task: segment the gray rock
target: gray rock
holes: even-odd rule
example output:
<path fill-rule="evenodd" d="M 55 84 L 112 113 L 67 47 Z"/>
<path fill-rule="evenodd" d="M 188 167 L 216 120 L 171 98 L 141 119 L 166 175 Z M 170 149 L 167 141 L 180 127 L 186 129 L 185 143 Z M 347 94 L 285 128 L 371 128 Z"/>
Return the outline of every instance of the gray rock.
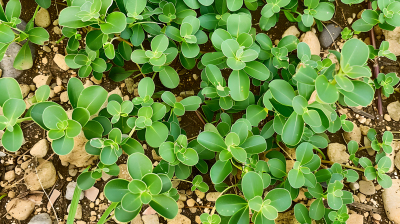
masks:
<path fill-rule="evenodd" d="M 362 180 L 358 182 L 360 183 L 359 184 L 360 188 L 359 187 L 360 192 L 366 195 L 371 195 L 375 194 L 376 191 L 374 185 L 372 181 L 366 181 Z"/>
<path fill-rule="evenodd" d="M 32 218 L 28 224 L 52 224 L 52 221 L 50 217 L 47 213 L 43 213 L 36 215 Z"/>
<path fill-rule="evenodd" d="M 328 24 L 323 30 L 320 35 L 319 38 L 320 43 L 323 48 L 328 48 L 333 42 L 340 34 L 342 30 L 342 29 L 334 24 Z"/>
<path fill-rule="evenodd" d="M 76 182 L 71 182 L 67 185 L 66 190 L 65 198 L 68 200 L 72 200 L 75 188 L 76 188 L 77 184 Z M 80 200 L 82 200 L 84 196 L 84 192 L 82 190 L 80 197 L 79 201 Z"/>
<path fill-rule="evenodd" d="M 18 70 L 16 70 L 13 66 L 13 65 L 15 58 L 19 51 L 22 47 L 18 44 L 14 42 L 12 43 L 11 43 L 6 52 L 3 58 L 0 62 L 0 68 L 2 69 L 3 73 L 2 72 L 2 77 L 7 77 L 18 78 L 22 73 L 22 71 Z M 34 59 L 36 53 L 36 49 L 34 45 L 31 43 L 29 43 L 29 47 L 30 47 L 33 59 Z M 26 22 L 22 21 L 21 23 L 17 25 L 17 28 L 21 30 L 25 30 L 26 26 Z M 27 40 L 20 42 L 20 44 L 25 44 Z M 18 34 L 19 32 L 17 31 L 13 31 Z"/>

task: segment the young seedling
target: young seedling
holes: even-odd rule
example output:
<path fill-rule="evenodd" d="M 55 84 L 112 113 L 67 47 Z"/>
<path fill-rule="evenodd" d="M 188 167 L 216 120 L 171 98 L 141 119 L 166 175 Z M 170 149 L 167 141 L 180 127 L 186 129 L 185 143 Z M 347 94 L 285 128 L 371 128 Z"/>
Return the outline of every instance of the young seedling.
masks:
<path fill-rule="evenodd" d="M 148 204 L 160 215 L 168 219 L 172 219 L 178 214 L 178 206 L 175 199 L 167 195 L 172 188 L 172 184 L 170 178 L 164 174 L 158 174 L 152 173 L 153 169 L 152 163 L 148 157 L 141 153 L 134 153 L 129 156 L 127 163 L 129 173 L 133 180 L 131 182 L 124 179 L 114 179 L 108 182 L 104 188 L 104 193 L 107 199 L 113 202 L 119 203 L 115 210 L 115 218 L 121 222 L 128 222 L 135 218 L 139 213 L 143 204 Z"/>
<path fill-rule="evenodd" d="M 384 188 L 388 188 L 392 186 L 392 179 L 386 174 L 389 170 L 391 166 L 392 163 L 389 157 L 385 156 L 384 156 L 379 159 L 375 167 L 372 163 L 368 158 L 364 157 L 360 158 L 359 162 L 362 167 L 364 167 L 365 171 L 364 170 L 364 175 L 367 179 L 368 180 L 373 180 L 377 179 L 378 183 Z"/>

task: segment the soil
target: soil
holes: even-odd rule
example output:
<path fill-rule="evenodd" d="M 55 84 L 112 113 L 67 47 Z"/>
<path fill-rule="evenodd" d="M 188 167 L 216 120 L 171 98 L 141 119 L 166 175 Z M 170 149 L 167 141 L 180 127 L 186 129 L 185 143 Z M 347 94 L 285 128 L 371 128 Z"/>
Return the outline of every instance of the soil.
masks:
<path fill-rule="evenodd" d="M 34 85 L 33 78 L 40 74 L 51 74 L 53 79 L 50 85 L 54 84 L 57 77 L 61 78 L 65 87 L 69 78 L 75 75 L 77 71 L 71 70 L 63 71 L 54 63 L 53 58 L 56 53 L 63 53 L 68 39 L 56 43 L 62 36 L 53 32 L 53 22 L 47 29 L 50 35 L 50 42 L 51 52 L 44 51 L 42 47 L 35 45 L 37 50 L 33 68 L 25 71 L 18 80 L 19 83 Z M 17 153 L 7 153 L 0 165 L 0 179 L 2 180 L 5 172 L 13 170 L 23 162 L 32 159 L 28 151 L 35 143 L 46 137 L 45 132 L 40 127 L 33 123 L 25 122 L 22 126 L 26 142 Z M 53 162 L 58 174 L 58 179 L 52 189 L 47 189 L 46 192 L 49 196 L 54 189 L 60 190 L 61 194 L 54 205 L 58 218 L 63 219 L 67 217 L 67 207 L 70 201 L 65 199 L 66 186 L 71 180 L 75 181 L 78 175 L 70 177 L 68 167 L 62 166 L 59 157 L 50 151 L 45 158 Z M 182 67 L 177 59 L 171 66 L 180 74 L 180 83 L 178 87 L 170 91 L 177 95 L 184 91 L 194 91 L 196 96 L 200 89 L 200 71 L 196 67 L 189 71 Z M 368 7 L 366 2 L 349 7 L 336 0 L 336 13 L 329 23 L 333 22 L 343 28 L 349 25 L 346 19 Z M 27 224 L 33 215 L 42 212 L 48 212 L 54 219 L 55 213 L 47 210 L 48 198 L 44 194 L 42 204 L 35 206 L 35 212 L 26 221 L 19 221 L 7 218 L 5 207 L 10 198 L 3 198 L 0 202 L 0 224 L 16 223 Z M 187 133 L 188 139 L 197 136 L 204 126 L 203 122 L 195 112 L 187 112 L 181 119 L 181 126 Z M 399 131 L 399 122 L 388 122 L 382 119 L 377 113 L 375 100 L 369 107 L 362 109 L 377 118 L 371 121 L 370 126 L 378 131 L 378 135 L 382 135 L 387 126 L 394 130 Z M 93 210 L 99 218 L 103 211 L 99 211 L 99 205 L 109 202 L 101 196 L 94 202 L 94 207 L 89 206 L 93 202 L 85 197 L 80 202 L 83 209 L 82 220 L 88 223 L 97 223 L 89 221 Z M 282 11 L 278 23 L 267 33 L 273 42 L 280 39 L 284 31 L 289 27 L 298 24 L 287 21 Z M 188 207 L 183 208 L 181 214 L 189 218 L 194 223 L 195 217 L 201 215 L 205 209 L 211 210 L 214 204 L 203 199 L 200 203 L 196 202 L 194 211 L 189 210 Z M 382 217 L 381 223 L 389 223 L 384 211 L 381 194 L 381 189 L 375 195 L 367 196 L 367 204 L 377 208 L 376 212 Z M 135 95 L 128 92 L 123 81 L 118 83 L 104 77 L 101 84 L 108 92 L 120 87 L 123 95 L 128 95 L 131 100 Z M 32 18 L 36 5 L 35 0 L 23 0 L 21 19 L 28 21 Z M 23 197 L 30 193 L 22 181 L 7 190 L 0 188 L 1 193 L 15 192 L 17 197 Z M 364 223 L 374 223 L 371 207 L 362 207 L 353 204 L 348 207 L 359 214 L 371 213 L 364 217 Z M 386 73 L 399 71 L 399 59 L 396 63 L 387 59 L 380 60 L 381 72 Z M 66 5 L 60 0 L 54 0 L 49 9 L 52 22 L 57 19 L 59 13 Z M 187 199 L 192 198 L 197 201 L 196 194 L 190 192 L 190 184 L 181 182 L 177 189 L 183 194 L 187 193 Z M 343 130 L 333 134 L 328 133 L 330 141 L 346 144 L 343 135 Z M 387 113 L 386 106 L 393 101 L 399 100 L 400 94 L 396 93 L 383 100 L 384 115 Z M 254 26 L 258 32 L 262 32 L 257 25 L 259 20 L 261 7 L 253 13 Z M 348 109 L 348 119 L 360 125 L 358 118 L 360 115 Z M 209 193 L 215 191 L 211 182 L 209 175 L 202 175 L 205 181 L 210 187 Z M 210 41 L 201 47 L 201 51 L 214 51 Z M 365 149 L 357 152 L 357 157 L 365 156 L 373 160 L 375 156 L 369 156 Z M 157 77 L 155 77 L 156 91 L 165 90 Z M 95 185 L 101 192 L 106 182 L 100 179 Z M 125 61 L 125 69 L 137 69 L 134 63 Z M 126 163 L 127 156 L 123 154 L 116 164 L 122 164 Z M 237 181 L 236 177 L 228 179 L 230 186 Z M 146 154 L 152 160 L 151 148 L 147 148 Z M 362 33 L 359 38 L 365 39 L 369 33 Z M 397 170 L 391 174 L 393 179 L 397 178 Z M 201 173 L 193 169 L 192 177 Z M 23 174 L 17 175 L 16 180 L 24 178 Z M 59 101 L 58 94 L 50 100 Z M 230 74 L 230 70 L 223 70 L 224 75 Z M 167 223 L 164 219 L 160 217 L 160 223 Z M 47 58 L 48 64 L 43 63 L 43 58 Z M 382 38 L 377 40 L 378 47 Z M 335 41 L 340 43 L 340 37 Z M 335 44 L 330 48 L 335 50 Z M 111 220 L 107 223 L 116 223 Z M 138 82 L 139 77 L 133 81 Z M 68 107 L 68 103 L 62 106 Z M 11 164 L 5 167 L 5 163 Z M 193 75 L 198 76 L 196 80 Z M 148 207 L 144 206 L 143 211 Z"/>

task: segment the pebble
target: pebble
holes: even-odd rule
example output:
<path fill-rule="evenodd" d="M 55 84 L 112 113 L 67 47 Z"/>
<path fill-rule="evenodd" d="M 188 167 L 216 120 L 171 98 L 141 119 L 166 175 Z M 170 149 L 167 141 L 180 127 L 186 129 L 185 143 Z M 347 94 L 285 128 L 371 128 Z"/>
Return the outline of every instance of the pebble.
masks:
<path fill-rule="evenodd" d="M 82 205 L 80 204 L 79 203 L 76 209 L 75 218 L 75 219 L 79 220 L 82 219 Z M 68 214 L 70 209 L 70 204 L 67 209 Z"/>
<path fill-rule="evenodd" d="M 191 224 L 191 220 L 185 216 L 181 214 L 178 214 L 174 219 L 170 220 L 169 219 L 167 223 L 170 224 Z"/>
<path fill-rule="evenodd" d="M 195 190 L 195 193 L 198 198 L 203 199 L 205 197 L 205 193 L 201 191 L 197 190 Z"/>
<path fill-rule="evenodd" d="M 347 143 L 348 142 L 352 140 L 356 141 L 359 145 L 361 141 L 361 131 L 359 127 L 353 122 L 354 127 L 352 131 L 350 132 L 344 132 L 344 137 Z"/>
<path fill-rule="evenodd" d="M 22 93 L 23 98 L 24 98 L 28 95 L 30 91 L 30 87 L 28 85 L 24 84 L 21 84 L 19 85 Z"/>
<path fill-rule="evenodd" d="M 35 19 L 35 24 L 40 27 L 46 28 L 51 24 L 50 15 L 47 9 L 43 8 L 39 8 L 41 9 L 37 12 Z"/>
<path fill-rule="evenodd" d="M 14 198 L 16 199 L 12 199 L 8 204 L 7 202 L 6 208 L 7 212 L 14 218 L 18 220 L 26 220 L 34 210 L 35 204 L 34 202 L 30 200 L 24 199 Z"/>
<path fill-rule="evenodd" d="M 68 92 L 66 91 L 62 92 L 60 95 L 60 99 L 61 103 L 64 103 L 69 101 L 68 94 Z"/>
<path fill-rule="evenodd" d="M 395 223 L 400 223 L 400 190 L 399 192 L 400 184 L 400 180 L 398 179 L 392 179 L 393 184 L 390 188 L 384 189 L 386 190 L 382 192 L 382 197 L 384 206 L 388 219 L 394 222 Z"/>
<path fill-rule="evenodd" d="M 193 207 L 195 204 L 195 200 L 193 199 L 188 199 L 190 200 L 186 200 L 188 201 L 186 202 L 189 207 Z"/>
<path fill-rule="evenodd" d="M 366 196 L 364 194 L 360 193 L 359 192 L 358 196 L 360 200 L 361 203 L 364 203 L 366 200 Z"/>
<path fill-rule="evenodd" d="M 400 119 L 400 102 L 398 101 L 397 101 L 390 103 L 387 107 L 388 115 L 389 113 L 390 118 L 396 121 L 399 121 Z"/>
<path fill-rule="evenodd" d="M 363 216 L 359 214 L 355 213 L 351 214 L 349 214 L 349 219 L 345 222 L 348 224 L 363 224 Z"/>
<path fill-rule="evenodd" d="M 70 68 L 69 67 L 65 62 L 65 56 L 64 56 L 60 54 L 56 54 L 53 59 L 56 64 L 57 64 L 59 68 L 65 71 L 66 71 Z"/>
<path fill-rule="evenodd" d="M 15 171 L 13 170 L 6 172 L 4 176 L 4 180 L 9 181 L 7 182 L 12 182 L 15 178 Z"/>
<path fill-rule="evenodd" d="M 293 35 L 297 37 L 297 39 L 300 35 L 300 33 L 296 26 L 292 25 L 294 26 L 290 26 L 287 30 L 286 29 L 282 35 L 282 39 L 283 38 L 286 36 Z"/>
<path fill-rule="evenodd" d="M 318 38 L 314 32 L 310 31 L 307 31 L 300 39 L 301 42 L 307 43 L 310 48 L 311 54 L 314 55 L 320 55 L 320 49 L 321 47 L 320 42 L 318 39 Z"/>
<path fill-rule="evenodd" d="M 354 191 L 358 190 L 360 187 L 360 186 L 357 182 L 353 182 L 349 184 L 350 189 Z"/>
<path fill-rule="evenodd" d="M 52 162 L 43 160 L 39 158 L 38 160 L 40 167 L 37 171 L 34 169 L 27 170 L 25 174 L 25 183 L 28 188 L 29 189 L 33 191 L 36 190 L 41 190 L 42 188 L 47 189 L 53 187 L 57 179 L 57 176 L 55 168 Z M 40 178 L 40 183 L 39 181 Z"/>
<path fill-rule="evenodd" d="M 44 85 L 49 85 L 51 81 L 52 78 L 51 74 L 50 76 L 42 75 L 37 75 L 33 80 L 33 81 L 36 85 L 37 89 L 38 88 Z"/>
<path fill-rule="evenodd" d="M 381 216 L 378 214 L 375 213 L 371 216 L 376 220 L 381 220 Z"/>
<path fill-rule="evenodd" d="M 3 73 L 2 72 L 2 77 L 11 77 L 16 79 L 17 78 L 22 74 L 22 71 L 14 68 L 13 65 L 15 58 L 22 47 L 16 43 L 14 42 L 12 43 L 11 43 L 7 49 L 3 59 L 0 62 L 0 68 L 2 69 Z"/>
<path fill-rule="evenodd" d="M 159 224 L 159 219 L 157 214 L 152 214 L 154 215 L 143 215 L 142 218 L 144 224 Z"/>
<path fill-rule="evenodd" d="M 31 155 L 39 158 L 43 158 L 47 153 L 49 149 L 49 147 L 48 143 L 46 139 L 43 139 L 39 141 L 31 148 L 30 153 Z"/>
<path fill-rule="evenodd" d="M 72 182 L 68 183 L 68 184 L 66 188 L 66 192 L 65 197 L 67 200 L 72 200 L 75 188 L 77 184 L 76 182 Z M 78 200 L 82 200 L 84 197 L 84 192 L 82 191 L 80 195 L 80 199 Z"/>
<path fill-rule="evenodd" d="M 376 193 L 374 185 L 372 181 L 368 181 L 362 180 L 360 182 L 359 180 L 360 189 L 359 187 L 360 192 L 366 195 L 372 195 Z"/>
<path fill-rule="evenodd" d="M 383 34 L 385 35 L 385 40 L 389 42 L 389 51 L 397 56 L 399 56 L 400 54 L 400 44 L 398 40 L 400 39 L 400 28 L 398 27 L 396 27 L 393 31 L 385 30 L 383 30 Z"/>
<path fill-rule="evenodd" d="M 38 214 L 33 217 L 28 224 L 52 224 L 52 221 L 49 215 L 50 214 L 44 213 L 40 213 L 42 214 Z"/>
<path fill-rule="evenodd" d="M 55 33 L 59 35 L 63 34 L 62 33 L 61 29 L 57 26 L 56 25 L 53 29 L 54 33 Z"/>
<path fill-rule="evenodd" d="M 48 53 L 52 51 L 51 50 L 48 46 L 45 46 L 47 45 L 43 46 L 43 50 Z"/>
<path fill-rule="evenodd" d="M 341 33 L 342 29 L 334 24 L 329 24 L 325 26 L 319 37 L 319 39 L 320 43 L 323 48 L 328 48 L 333 42 L 333 41 L 337 39 Z"/>
<path fill-rule="evenodd" d="M 217 200 L 217 198 L 222 194 L 219 192 L 210 192 L 206 195 L 206 199 L 209 201 L 213 202 Z"/>
<path fill-rule="evenodd" d="M 330 160 L 330 161 L 340 163 L 347 163 L 349 159 L 350 155 L 346 152 L 346 146 L 342 144 L 338 143 L 330 143 L 328 146 L 327 150 L 327 154 Z"/>

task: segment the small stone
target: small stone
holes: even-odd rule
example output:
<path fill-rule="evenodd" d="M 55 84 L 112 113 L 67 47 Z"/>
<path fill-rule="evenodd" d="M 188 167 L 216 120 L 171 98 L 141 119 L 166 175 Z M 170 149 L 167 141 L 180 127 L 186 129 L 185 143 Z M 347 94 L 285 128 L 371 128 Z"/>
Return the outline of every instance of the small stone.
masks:
<path fill-rule="evenodd" d="M 302 36 L 301 42 L 307 43 L 310 48 L 312 56 L 313 55 L 320 55 L 320 50 L 321 46 L 317 36 L 316 35 L 316 34 L 311 31 L 309 31 L 305 33 L 304 37 Z"/>
<path fill-rule="evenodd" d="M 14 42 L 12 42 L 8 47 L 5 54 L 4 55 L 3 59 L 0 62 L 0 67 L 2 70 L 2 77 L 8 77 L 17 78 L 22 74 L 22 70 L 18 70 L 13 67 L 13 65 L 15 58 L 22 47 L 16 43 Z"/>
<path fill-rule="evenodd" d="M 9 181 L 7 182 L 12 182 L 15 178 L 15 171 L 13 170 L 6 172 L 4 176 L 4 180 Z"/>
<path fill-rule="evenodd" d="M 69 101 L 68 94 L 68 92 L 66 91 L 62 92 L 60 95 L 60 99 L 61 103 L 64 103 Z"/>
<path fill-rule="evenodd" d="M 59 35 L 63 34 L 62 33 L 61 29 L 57 26 L 56 25 L 53 29 L 54 33 Z"/>
<path fill-rule="evenodd" d="M 57 176 L 55 168 L 52 162 L 43 160 L 44 159 L 38 159 L 39 165 L 37 169 L 37 174 L 35 169 L 30 169 L 25 172 L 25 182 L 28 188 L 29 189 L 33 191 L 36 190 L 47 189 L 53 187 L 57 179 Z"/>
<path fill-rule="evenodd" d="M 28 224 L 52 224 L 52 221 L 49 215 L 50 214 L 44 213 L 40 213 L 42 214 L 38 214 L 33 217 Z"/>
<path fill-rule="evenodd" d="M 198 224 L 201 224 L 201 221 L 200 216 L 196 216 L 195 218 L 195 222 Z"/>
<path fill-rule="evenodd" d="M 385 40 L 389 42 L 389 51 L 397 56 L 399 56 L 400 54 L 400 45 L 399 41 L 400 37 L 400 27 L 396 27 L 393 31 L 385 30 L 383 30 L 383 34 L 385 35 Z"/>
<path fill-rule="evenodd" d="M 159 219 L 157 214 L 152 214 L 154 215 L 143 215 L 142 218 L 144 224 L 159 224 Z"/>
<path fill-rule="evenodd" d="M 63 87 L 61 86 L 58 86 L 54 87 L 54 93 L 58 93 L 62 91 L 63 89 Z"/>
<path fill-rule="evenodd" d="M 344 137 L 347 143 L 348 142 L 352 140 L 356 141 L 359 144 L 361 141 L 361 131 L 359 127 L 353 122 L 354 127 L 352 131 L 350 132 L 344 132 Z"/>
<path fill-rule="evenodd" d="M 6 206 L 6 211 L 14 218 L 18 220 L 26 220 L 34 210 L 35 203 L 32 201 L 24 199 L 14 198 L 16 199 L 12 199 Z"/>
<path fill-rule="evenodd" d="M 157 154 L 155 150 L 153 148 L 152 153 L 152 155 L 153 159 L 157 161 L 161 161 L 162 159 L 162 157 L 158 155 Z"/>
<path fill-rule="evenodd" d="M 69 67 L 66 63 L 65 60 L 65 56 L 64 56 L 60 54 L 56 54 L 53 59 L 56 64 L 57 64 L 59 68 L 65 71 L 66 71 L 70 68 Z"/>
<path fill-rule="evenodd" d="M 102 83 L 102 79 L 98 80 L 93 76 L 90 78 L 91 81 L 97 85 L 100 85 Z"/>
<path fill-rule="evenodd" d="M 13 191 L 9 191 L 7 196 L 11 199 L 15 197 L 16 193 Z"/>
<path fill-rule="evenodd" d="M 47 9 L 43 8 L 39 8 L 41 9 L 37 12 L 35 19 L 35 24 L 40 27 L 46 28 L 51 24 L 50 15 Z"/>
<path fill-rule="evenodd" d="M 72 200 L 75 188 L 76 188 L 77 184 L 76 182 L 72 182 L 68 183 L 68 184 L 66 188 L 66 192 L 65 197 L 67 200 Z M 79 201 L 80 199 L 81 201 L 84 197 L 84 192 L 82 191 L 80 195 Z"/>
<path fill-rule="evenodd" d="M 364 203 L 366 200 L 366 196 L 363 194 L 359 193 L 358 197 L 359 197 L 361 203 Z"/>
<path fill-rule="evenodd" d="M 381 216 L 378 214 L 375 213 L 371 216 L 376 220 L 381 220 Z"/>
<path fill-rule="evenodd" d="M 360 182 L 359 180 L 360 189 L 359 189 L 361 193 L 365 194 L 366 195 L 371 195 L 375 194 L 375 189 L 374 185 L 372 181 L 368 181 L 362 180 Z"/>
<path fill-rule="evenodd" d="M 33 80 L 33 81 L 36 85 L 37 89 L 38 88 L 44 85 L 49 85 L 52 79 L 52 78 L 51 74 L 50 76 L 42 75 L 37 75 Z"/>
<path fill-rule="evenodd" d="M 211 192 L 207 194 L 206 197 L 207 200 L 213 202 L 217 200 L 217 198 L 222 194 L 219 192 Z"/>
<path fill-rule="evenodd" d="M 399 121 L 400 119 L 400 103 L 399 101 L 396 101 L 391 103 L 387 106 L 388 115 L 389 114 L 391 118 L 392 119 L 396 121 Z"/>
<path fill-rule="evenodd" d="M 76 209 L 75 218 L 77 220 L 83 219 L 82 218 L 82 205 L 80 204 L 79 203 Z M 67 209 L 68 214 L 70 209 L 70 204 Z"/>
<path fill-rule="evenodd" d="M 363 216 L 359 214 L 355 213 L 349 215 L 349 219 L 345 222 L 348 224 L 363 224 Z"/>
<path fill-rule="evenodd" d="M 118 175 L 118 178 L 127 179 L 125 180 L 131 181 L 132 179 L 132 178 L 129 174 L 127 167 L 127 165 L 125 164 L 121 164 L 119 165 L 120 171 Z"/>
<path fill-rule="evenodd" d="M 195 204 L 195 200 L 193 199 L 188 199 L 190 200 L 186 200 L 188 201 L 186 202 L 189 207 L 193 207 Z"/>
<path fill-rule="evenodd" d="M 39 141 L 31 148 L 30 153 L 31 155 L 39 158 L 43 158 L 47 154 L 49 147 L 48 143 L 46 139 L 43 139 Z"/>
<path fill-rule="evenodd" d="M 292 25 L 294 26 L 290 26 L 287 30 L 286 29 L 282 35 L 282 38 L 286 37 L 284 36 L 292 35 L 296 36 L 298 38 L 300 35 L 300 33 L 296 26 Z"/>
<path fill-rule="evenodd" d="M 198 190 L 195 190 L 195 193 L 198 198 L 203 199 L 205 197 L 205 193 Z"/>
<path fill-rule="evenodd" d="M 334 24 L 329 24 L 325 26 L 319 37 L 319 41 L 322 47 L 324 48 L 328 48 L 337 38 L 341 33 L 342 29 Z"/>
<path fill-rule="evenodd" d="M 170 224 L 191 224 L 191 220 L 185 216 L 181 214 L 178 214 L 174 219 L 170 220 L 169 219 L 167 223 Z"/>
<path fill-rule="evenodd" d="M 193 79 L 196 80 L 198 79 L 198 75 L 197 74 L 193 74 Z"/>
<path fill-rule="evenodd" d="M 366 136 L 370 128 L 370 127 L 362 125 L 360 125 L 360 128 L 361 134 Z"/>
<path fill-rule="evenodd" d="M 30 91 L 30 87 L 28 85 L 24 84 L 21 84 L 19 85 L 22 93 L 23 98 L 24 98 L 28 95 Z"/>
<path fill-rule="evenodd" d="M 353 22 L 353 18 L 349 17 L 348 19 L 347 17 L 347 21 L 349 25 Z"/>
<path fill-rule="evenodd" d="M 51 50 L 48 46 L 44 45 L 43 48 L 44 51 L 48 53 L 52 51 Z"/>
<path fill-rule="evenodd" d="M 399 192 L 400 184 L 400 179 L 392 179 L 392 185 L 390 188 L 386 188 L 382 193 L 382 197 L 384 206 L 388 219 L 394 222 L 395 223 L 400 223 L 400 190 Z"/>
<path fill-rule="evenodd" d="M 351 182 L 349 185 L 350 189 L 354 191 L 358 190 L 360 187 L 360 185 L 356 182 Z"/>
<path fill-rule="evenodd" d="M 48 62 L 48 61 L 47 57 L 43 57 L 45 58 L 42 58 L 42 62 L 45 66 Z"/>
<path fill-rule="evenodd" d="M 127 90 L 131 95 L 134 91 L 134 89 L 138 86 L 135 86 L 135 83 L 133 79 L 132 78 L 128 78 L 124 80 L 124 81 L 126 85 Z"/>
<path fill-rule="evenodd" d="M 330 161 L 340 163 L 347 163 L 349 159 L 350 155 L 346 152 L 346 146 L 342 144 L 338 143 L 330 143 L 328 146 L 327 153 L 330 160 Z"/>
<path fill-rule="evenodd" d="M 178 200 L 177 203 L 179 209 L 181 209 L 185 207 L 184 203 L 182 202 L 184 201 Z"/>

